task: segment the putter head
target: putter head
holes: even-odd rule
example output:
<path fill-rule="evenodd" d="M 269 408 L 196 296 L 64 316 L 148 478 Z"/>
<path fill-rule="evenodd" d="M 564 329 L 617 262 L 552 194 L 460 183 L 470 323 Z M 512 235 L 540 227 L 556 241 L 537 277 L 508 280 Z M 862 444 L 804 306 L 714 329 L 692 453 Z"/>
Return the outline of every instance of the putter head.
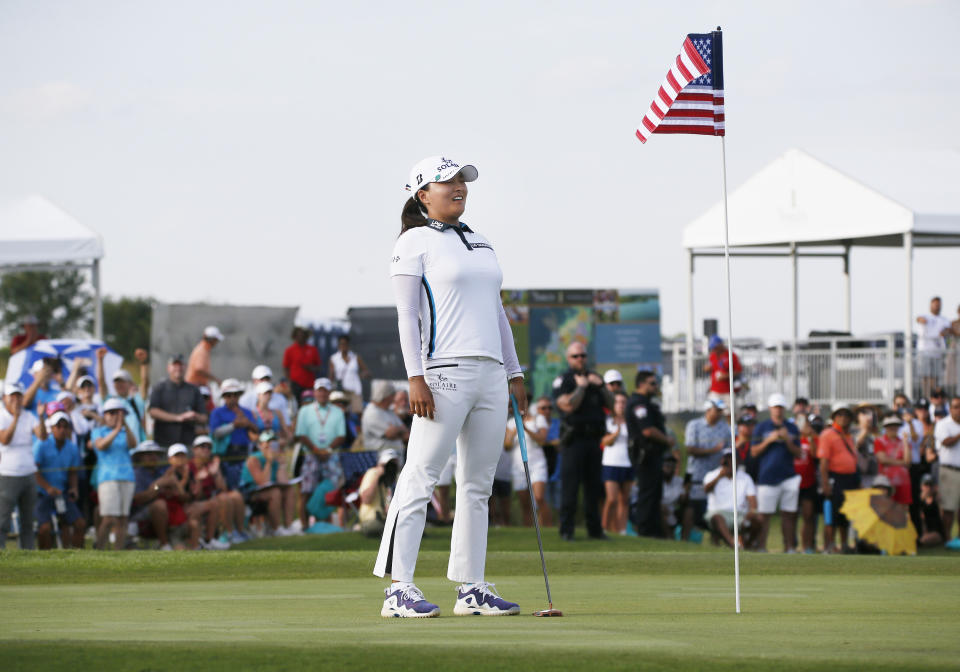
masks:
<path fill-rule="evenodd" d="M 550 608 L 543 610 L 534 612 L 533 615 L 536 617 L 562 617 L 563 613 L 559 610 Z"/>

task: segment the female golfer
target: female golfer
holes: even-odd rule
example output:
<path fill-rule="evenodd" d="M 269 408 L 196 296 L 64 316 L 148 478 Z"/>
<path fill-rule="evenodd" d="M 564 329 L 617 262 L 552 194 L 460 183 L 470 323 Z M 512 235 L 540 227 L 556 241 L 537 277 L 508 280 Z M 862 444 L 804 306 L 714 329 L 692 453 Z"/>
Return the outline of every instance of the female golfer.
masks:
<path fill-rule="evenodd" d="M 462 166 L 444 157 L 429 157 L 414 166 L 407 189 L 414 192 L 403 207 L 401 232 L 390 264 L 397 305 L 400 342 L 410 386 L 410 406 L 414 415 L 406 463 L 400 474 L 387 517 L 374 575 L 392 575 L 381 613 L 385 617 L 431 617 L 439 615 L 439 607 L 427 601 L 412 581 L 424 526 L 427 504 L 454 444 L 457 450 L 457 501 L 447 578 L 460 584 L 454 615 L 495 615 L 519 613 L 519 606 L 499 597 L 484 577 L 489 499 L 505 432 L 509 388 L 525 411 L 526 395 L 510 328 L 500 298 L 502 275 L 492 244 L 460 221 L 468 192 L 467 184 L 479 176 L 474 165 Z"/>

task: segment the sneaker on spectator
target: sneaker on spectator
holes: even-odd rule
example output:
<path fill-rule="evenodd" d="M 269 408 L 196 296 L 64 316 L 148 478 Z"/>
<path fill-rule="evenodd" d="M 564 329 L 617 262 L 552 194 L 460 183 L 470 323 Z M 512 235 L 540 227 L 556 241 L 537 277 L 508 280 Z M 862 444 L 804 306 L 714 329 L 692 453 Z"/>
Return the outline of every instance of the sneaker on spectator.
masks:
<path fill-rule="evenodd" d="M 239 543 L 243 543 L 250 540 L 250 537 L 241 531 L 240 530 L 236 530 L 230 534 L 228 541 L 233 544 Z"/>
<path fill-rule="evenodd" d="M 455 615 L 509 615 L 518 614 L 520 610 L 518 604 L 507 601 L 500 597 L 494 590 L 494 584 L 485 582 L 471 584 L 462 584 L 458 590 L 458 597 L 453 611 Z"/>
<path fill-rule="evenodd" d="M 173 551 L 173 547 L 168 543 L 159 547 L 160 552 L 161 551 Z"/>
<path fill-rule="evenodd" d="M 385 599 L 381 612 L 382 617 L 428 618 L 439 616 L 440 611 L 438 606 L 427 601 L 420 590 L 413 583 L 395 583 L 385 590 Z"/>
<path fill-rule="evenodd" d="M 945 543 L 945 548 L 951 550 L 960 550 L 960 537 L 954 537 L 954 538 Z"/>
<path fill-rule="evenodd" d="M 281 526 L 275 530 L 275 536 L 282 537 L 295 536 L 298 534 L 290 527 Z"/>
<path fill-rule="evenodd" d="M 228 550 L 231 544 L 223 542 L 216 538 L 212 539 L 208 541 L 200 540 L 200 544 L 204 549 L 209 550 Z"/>

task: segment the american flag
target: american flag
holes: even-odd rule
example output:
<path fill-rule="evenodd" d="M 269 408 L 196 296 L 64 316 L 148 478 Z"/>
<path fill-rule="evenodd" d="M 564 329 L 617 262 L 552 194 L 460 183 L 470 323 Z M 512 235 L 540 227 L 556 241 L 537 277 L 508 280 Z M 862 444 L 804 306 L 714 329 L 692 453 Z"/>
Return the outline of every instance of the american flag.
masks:
<path fill-rule="evenodd" d="M 674 65 L 670 70 L 636 132 L 640 141 L 645 143 L 652 133 L 677 133 L 721 136 L 725 134 L 722 46 L 722 35 L 720 30 L 704 34 L 688 34 Z"/>

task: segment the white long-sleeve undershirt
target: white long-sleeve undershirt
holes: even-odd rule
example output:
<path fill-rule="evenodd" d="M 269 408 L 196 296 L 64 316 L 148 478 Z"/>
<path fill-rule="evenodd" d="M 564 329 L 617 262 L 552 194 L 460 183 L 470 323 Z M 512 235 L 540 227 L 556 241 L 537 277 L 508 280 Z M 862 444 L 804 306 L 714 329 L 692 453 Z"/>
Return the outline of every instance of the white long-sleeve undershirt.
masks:
<path fill-rule="evenodd" d="M 409 275 L 394 275 L 392 280 L 398 315 L 398 325 L 401 349 L 408 378 L 424 375 L 422 356 L 422 342 L 419 319 L 421 277 Z M 521 371 L 508 318 L 501 304 L 499 311 L 498 322 L 501 343 L 502 359 L 508 379 L 520 375 Z"/>

